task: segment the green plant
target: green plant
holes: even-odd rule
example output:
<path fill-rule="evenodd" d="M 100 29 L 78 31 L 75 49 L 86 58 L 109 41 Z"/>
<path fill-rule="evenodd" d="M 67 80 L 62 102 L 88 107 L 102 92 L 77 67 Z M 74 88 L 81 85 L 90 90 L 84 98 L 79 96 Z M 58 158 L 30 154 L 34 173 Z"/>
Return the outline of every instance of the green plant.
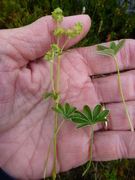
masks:
<path fill-rule="evenodd" d="M 129 115 L 126 105 L 123 94 L 121 85 L 120 76 L 119 68 L 116 56 L 117 54 L 121 49 L 124 45 L 126 40 L 125 39 L 121 40 L 116 46 L 115 42 L 111 42 L 110 44 L 110 48 L 109 48 L 105 46 L 99 45 L 96 47 L 100 50 L 94 52 L 97 54 L 108 56 L 110 56 L 114 58 L 115 60 L 116 65 L 118 74 L 118 79 L 120 91 L 122 99 L 124 106 L 127 116 L 131 129 L 131 131 L 134 131 L 134 129 L 131 121 Z"/>
<path fill-rule="evenodd" d="M 109 111 L 110 110 L 105 110 L 101 112 L 102 105 L 97 105 L 94 109 L 93 113 L 91 113 L 89 106 L 85 105 L 83 109 L 84 113 L 81 112 L 75 109 L 78 109 L 75 107 L 70 108 L 70 104 L 66 103 L 64 108 L 59 102 L 60 98 L 59 86 L 60 66 L 60 60 L 62 55 L 66 53 L 69 53 L 69 51 L 64 52 L 64 48 L 68 42 L 71 38 L 75 38 L 80 34 L 82 33 L 83 26 L 84 25 L 80 22 L 75 23 L 74 29 L 69 29 L 65 30 L 59 26 L 63 19 L 62 11 L 59 7 L 52 12 L 52 18 L 57 21 L 57 28 L 52 32 L 54 36 L 57 36 L 57 43 L 51 45 L 51 50 L 47 52 L 44 58 L 46 61 L 50 61 L 51 65 L 51 73 L 52 91 L 54 92 L 47 92 L 43 95 L 45 99 L 51 98 L 55 101 L 56 107 L 52 107 L 51 109 L 56 112 L 55 113 L 55 130 L 54 135 L 51 141 L 46 160 L 44 174 L 43 178 L 45 179 L 46 173 L 46 169 L 49 155 L 50 151 L 53 141 L 54 141 L 54 164 L 52 176 L 54 180 L 56 177 L 56 140 L 57 134 L 65 121 L 67 120 L 71 120 L 73 122 L 78 124 L 77 129 L 82 128 L 86 126 L 91 126 L 92 128 L 91 146 L 90 151 L 90 159 L 87 167 L 83 174 L 84 175 L 88 170 L 91 164 L 92 150 L 93 139 L 94 129 L 94 124 L 100 122 L 105 122 L 107 121 L 106 116 L 108 115 Z M 53 64 L 56 57 L 58 59 L 57 76 L 57 84 L 56 91 L 54 86 L 53 71 Z M 63 34 L 68 37 L 62 48 L 59 47 L 59 43 L 61 35 L 63 35 Z M 60 114 L 63 118 L 63 120 L 59 126 L 58 128 L 57 125 L 58 114 Z"/>

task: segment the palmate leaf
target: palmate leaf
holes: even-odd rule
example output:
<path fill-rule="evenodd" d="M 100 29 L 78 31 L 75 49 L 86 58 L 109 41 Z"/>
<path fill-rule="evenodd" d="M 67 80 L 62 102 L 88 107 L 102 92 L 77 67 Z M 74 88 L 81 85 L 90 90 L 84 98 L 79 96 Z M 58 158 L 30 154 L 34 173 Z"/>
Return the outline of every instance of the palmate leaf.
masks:
<path fill-rule="evenodd" d="M 106 116 L 107 116 L 109 112 L 110 111 L 106 109 L 102 111 L 102 107 L 99 103 L 98 105 L 96 105 L 93 111 L 93 113 L 91 113 L 91 111 L 88 105 L 85 105 L 83 108 L 84 113 L 83 113 L 79 111 L 75 111 L 75 112 L 71 118 L 71 121 L 77 124 L 78 124 L 76 128 L 77 129 L 82 128 L 86 126 L 92 126 L 96 123 L 101 122 L 106 122 L 107 120 Z"/>
<path fill-rule="evenodd" d="M 97 45 L 98 51 L 94 51 L 94 53 L 102 55 L 104 55 L 113 57 L 117 56 L 116 55 L 121 49 L 124 45 L 126 41 L 124 38 L 123 40 L 121 40 L 116 46 L 116 43 L 112 41 L 110 44 L 110 48 L 106 47 L 107 46 Z"/>
<path fill-rule="evenodd" d="M 65 120 L 70 119 L 71 119 L 72 116 L 76 110 L 76 107 L 74 107 L 70 108 L 70 106 L 67 102 L 65 105 L 65 108 L 62 108 L 64 107 L 60 104 L 58 104 L 58 108 L 52 107 L 51 109 L 62 116 Z"/>

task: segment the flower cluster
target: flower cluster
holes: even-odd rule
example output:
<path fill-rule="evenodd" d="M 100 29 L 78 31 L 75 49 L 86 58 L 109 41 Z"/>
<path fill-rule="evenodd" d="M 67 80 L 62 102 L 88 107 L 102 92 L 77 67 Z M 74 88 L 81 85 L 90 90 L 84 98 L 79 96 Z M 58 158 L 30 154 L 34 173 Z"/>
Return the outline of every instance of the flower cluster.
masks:
<path fill-rule="evenodd" d="M 62 52 L 61 54 L 61 50 L 57 44 L 52 44 L 51 46 L 51 50 L 47 52 L 44 58 L 44 60 L 48 61 L 53 62 L 55 57 L 61 56 Z"/>
<path fill-rule="evenodd" d="M 59 38 L 63 33 L 64 35 L 64 29 L 60 27 L 59 26 L 56 30 L 52 31 L 54 36 L 58 36 Z"/>
<path fill-rule="evenodd" d="M 59 57 L 63 54 L 62 53 L 64 54 L 63 50 L 68 41 L 72 38 L 75 38 L 82 33 L 83 26 L 84 25 L 80 22 L 75 23 L 74 28 L 72 29 L 68 29 L 64 30 L 63 28 L 59 26 L 59 23 L 63 21 L 63 17 L 62 12 L 63 12 L 60 8 L 56 8 L 52 13 L 52 18 L 57 21 L 57 27 L 56 29 L 52 31 L 53 35 L 58 37 L 58 43 L 56 44 L 52 44 L 51 46 L 51 50 L 47 52 L 44 58 L 44 60 L 48 61 L 53 62 L 55 57 Z M 62 49 L 60 49 L 59 44 L 59 39 L 62 34 L 63 36 L 63 34 L 68 37 L 67 41 L 64 43 L 66 44 L 64 44 Z M 69 52 L 68 50 L 67 52 Z"/>
<path fill-rule="evenodd" d="M 63 14 L 62 16 L 63 11 L 59 8 L 56 8 L 52 13 L 52 17 L 53 19 L 59 21 L 57 22 L 62 22 L 63 20 Z"/>
<path fill-rule="evenodd" d="M 76 30 L 71 29 L 67 29 L 65 32 L 65 35 L 68 36 L 69 40 L 71 38 L 75 38 L 82 33 L 83 25 L 81 22 L 76 22 L 78 23 L 75 23 L 74 29 Z"/>

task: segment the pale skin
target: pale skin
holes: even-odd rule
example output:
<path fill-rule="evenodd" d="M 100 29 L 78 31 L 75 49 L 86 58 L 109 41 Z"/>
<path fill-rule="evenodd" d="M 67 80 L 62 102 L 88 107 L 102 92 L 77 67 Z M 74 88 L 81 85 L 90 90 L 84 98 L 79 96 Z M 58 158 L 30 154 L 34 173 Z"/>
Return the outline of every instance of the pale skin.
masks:
<path fill-rule="evenodd" d="M 54 119 L 55 113 L 49 109 L 56 104 L 51 100 L 44 101 L 42 94 L 46 92 L 52 91 L 50 73 L 50 62 L 45 62 L 43 58 L 45 54 L 50 48 L 50 44 L 56 42 L 56 38 L 51 35 L 50 31 L 56 28 L 56 23 L 48 16 L 40 19 L 34 23 L 28 26 L 16 29 L 0 31 L 0 166 L 12 176 L 18 179 L 39 179 L 43 177 L 44 166 L 49 145 L 54 133 Z M 117 74 L 91 80 L 90 76 L 98 74 L 103 74 L 116 72 L 116 68 L 115 61 L 110 57 L 105 57 L 91 53 L 96 50 L 96 46 L 88 47 L 71 50 L 70 54 L 63 55 L 61 60 L 60 81 L 60 89 L 61 97 L 60 101 L 63 105 L 67 102 L 81 110 L 86 103 L 93 109 L 96 104 L 101 103 L 105 103 L 105 107 L 109 109 L 110 113 L 108 117 L 109 121 L 108 125 L 110 130 L 104 132 L 102 124 L 95 125 L 94 139 L 92 160 L 97 161 L 106 161 L 121 158 L 135 158 L 135 136 L 134 132 L 130 132 L 130 128 L 121 98 L 118 82 Z M 75 130 L 76 125 L 70 121 L 66 121 L 57 135 L 57 173 L 65 171 L 81 165 L 88 161 L 91 136 L 91 126 L 80 130 Z M 134 126 L 135 117 L 135 87 L 135 40 L 127 40 L 125 45 L 117 56 L 119 66 L 120 70 L 129 70 L 121 74 L 121 82 L 124 95 L 131 120 Z M 85 15 L 77 16 L 64 18 L 62 25 L 65 29 L 73 27 L 75 22 L 79 21 L 84 24 L 83 33 L 76 39 L 69 42 L 66 49 L 75 44 L 85 36 L 89 29 L 90 25 L 90 21 L 89 17 Z M 53 147 L 49 157 L 47 169 L 47 176 L 51 176 L 53 165 Z M 61 37 L 61 46 L 65 41 L 65 37 Z M 55 63 L 54 67 L 55 73 L 57 67 Z M 58 124 L 62 121 L 59 117 Z"/>

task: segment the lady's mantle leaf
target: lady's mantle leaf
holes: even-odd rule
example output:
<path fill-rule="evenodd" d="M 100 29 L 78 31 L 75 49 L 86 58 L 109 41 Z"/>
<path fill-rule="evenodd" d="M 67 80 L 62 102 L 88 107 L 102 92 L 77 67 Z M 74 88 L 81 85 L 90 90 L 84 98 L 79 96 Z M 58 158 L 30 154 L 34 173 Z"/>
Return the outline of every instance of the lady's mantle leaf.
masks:
<path fill-rule="evenodd" d="M 48 92 L 43 95 L 44 97 L 44 99 L 46 99 L 50 98 L 54 96 L 53 93 Z"/>
<path fill-rule="evenodd" d="M 114 50 L 115 52 L 116 45 L 114 41 L 113 40 L 110 44 L 110 49 Z"/>
<path fill-rule="evenodd" d="M 70 106 L 67 102 L 65 105 L 65 108 L 62 108 L 64 107 L 60 104 L 58 104 L 58 108 L 56 108 L 52 107 L 51 109 L 62 116 L 65 120 L 70 119 L 72 118 L 70 117 L 72 117 L 74 112 L 76 111 L 76 107 L 74 107 L 70 108 Z"/>
<path fill-rule="evenodd" d="M 114 57 L 114 50 L 110 49 L 105 49 L 101 51 L 94 51 L 95 54 L 98 54 L 108 56 Z"/>
<path fill-rule="evenodd" d="M 114 51 L 115 55 L 117 54 L 124 45 L 126 41 L 125 39 L 124 39 L 120 41 L 117 45 Z"/>
<path fill-rule="evenodd" d="M 94 51 L 94 53 L 98 54 L 103 55 L 114 57 L 116 56 L 116 55 L 121 49 L 124 45 L 126 41 L 124 38 L 123 40 L 121 40 L 116 46 L 115 42 L 112 41 L 110 44 L 110 48 L 106 47 L 107 46 L 97 45 L 98 51 Z"/>
<path fill-rule="evenodd" d="M 97 45 L 97 48 L 101 51 L 106 49 L 110 49 L 108 47 L 101 45 Z"/>
<path fill-rule="evenodd" d="M 102 106 L 103 105 L 99 104 L 97 105 L 96 105 L 93 111 L 93 119 L 96 119 L 100 112 L 101 112 Z"/>
<path fill-rule="evenodd" d="M 71 122 L 72 121 L 77 124 L 78 124 L 76 128 L 78 129 L 86 126 L 91 126 L 98 122 L 103 122 L 107 121 L 106 115 L 107 116 L 109 112 L 110 111 L 106 109 L 102 111 L 102 107 L 99 103 L 98 105 L 96 105 L 93 111 L 93 113 L 91 113 L 91 111 L 89 107 L 90 106 L 85 105 L 83 109 L 84 113 L 83 113 L 79 111 L 75 111 L 75 112 L 71 118 Z"/>
<path fill-rule="evenodd" d="M 90 110 L 89 106 L 85 105 L 83 109 L 84 113 L 87 118 L 92 120 L 92 116 L 91 109 Z"/>

